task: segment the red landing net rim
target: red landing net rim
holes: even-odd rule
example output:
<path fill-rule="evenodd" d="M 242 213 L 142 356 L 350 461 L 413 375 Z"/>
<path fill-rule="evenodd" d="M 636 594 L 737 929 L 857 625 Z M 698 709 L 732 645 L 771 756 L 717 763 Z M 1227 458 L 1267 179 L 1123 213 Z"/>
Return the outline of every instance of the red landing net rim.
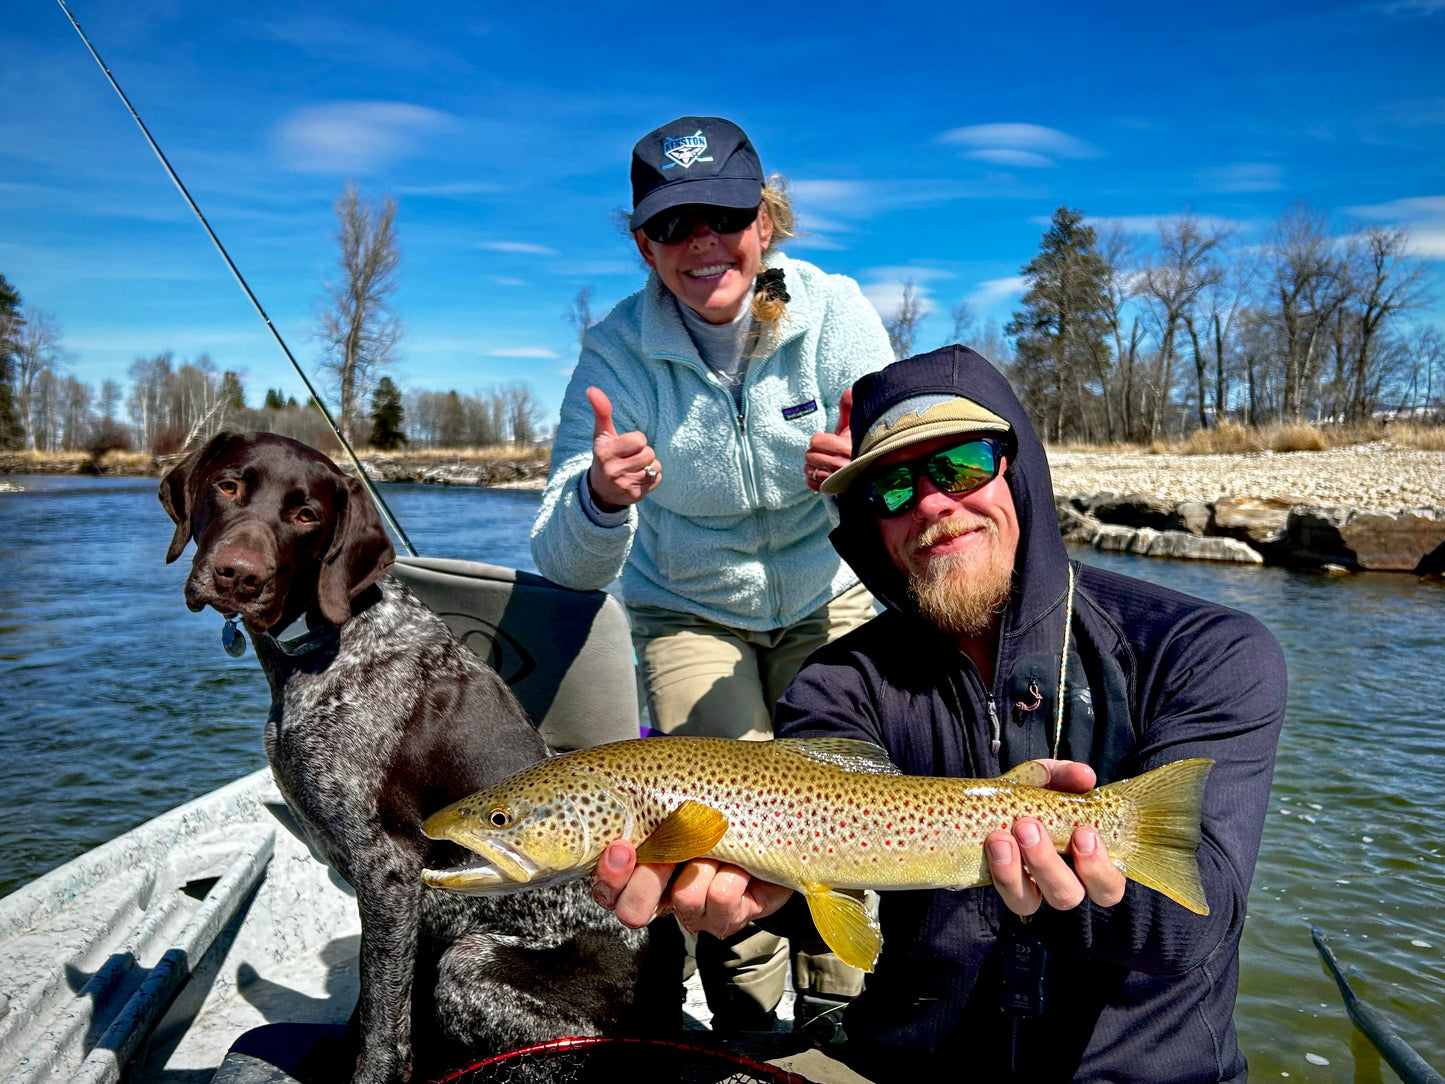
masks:
<path fill-rule="evenodd" d="M 431 1084 L 449 1084 L 480 1069 L 517 1060 L 603 1048 L 615 1050 L 629 1046 L 637 1048 L 640 1053 L 647 1049 L 663 1049 L 694 1056 L 701 1060 L 749 1071 L 760 1079 L 788 1084 L 814 1084 L 808 1078 L 741 1054 L 724 1051 L 712 1047 L 673 1040 L 593 1036 L 589 1037 L 564 1037 L 490 1056 L 436 1078 Z"/>

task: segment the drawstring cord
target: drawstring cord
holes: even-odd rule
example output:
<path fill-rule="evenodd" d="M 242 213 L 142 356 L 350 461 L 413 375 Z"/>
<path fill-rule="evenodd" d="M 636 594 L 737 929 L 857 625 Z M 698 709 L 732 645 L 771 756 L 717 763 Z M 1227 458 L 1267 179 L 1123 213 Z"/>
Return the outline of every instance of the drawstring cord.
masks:
<path fill-rule="evenodd" d="M 1066 698 L 1066 679 L 1071 638 L 1072 615 L 1076 578 L 1076 567 L 1071 561 L 1068 565 L 1068 585 L 1066 603 L 1065 623 L 1056 709 L 1055 730 L 1052 751 L 1054 759 L 1058 758 L 1064 718 L 1064 709 Z"/>

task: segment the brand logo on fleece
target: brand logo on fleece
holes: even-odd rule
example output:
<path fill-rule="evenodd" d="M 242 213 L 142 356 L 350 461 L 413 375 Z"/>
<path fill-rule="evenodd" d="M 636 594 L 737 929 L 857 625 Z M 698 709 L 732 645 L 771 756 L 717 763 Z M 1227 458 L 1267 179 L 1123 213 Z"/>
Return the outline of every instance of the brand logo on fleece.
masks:
<path fill-rule="evenodd" d="M 672 161 L 662 166 L 663 169 L 672 168 L 675 164 L 687 169 L 696 161 L 713 162 L 712 156 L 702 157 L 708 148 L 707 138 L 699 130 L 692 135 L 668 138 L 664 141 L 663 148 L 664 154 Z"/>
<path fill-rule="evenodd" d="M 809 415 L 817 411 L 816 400 L 809 400 L 802 403 L 782 408 L 782 415 L 785 420 L 790 421 Z"/>

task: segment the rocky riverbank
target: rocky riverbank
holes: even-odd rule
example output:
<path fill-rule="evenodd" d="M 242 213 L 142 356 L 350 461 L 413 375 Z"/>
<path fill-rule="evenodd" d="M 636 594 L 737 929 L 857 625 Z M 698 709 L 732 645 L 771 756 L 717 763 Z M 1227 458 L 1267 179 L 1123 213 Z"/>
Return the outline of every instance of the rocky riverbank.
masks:
<path fill-rule="evenodd" d="M 1123 452 L 1052 452 L 1050 460 L 1061 530 L 1068 539 L 1104 549 L 1141 554 L 1338 570 L 1386 570 L 1438 575 L 1445 571 L 1445 452 L 1403 448 L 1381 441 L 1326 451 L 1192 456 Z"/>

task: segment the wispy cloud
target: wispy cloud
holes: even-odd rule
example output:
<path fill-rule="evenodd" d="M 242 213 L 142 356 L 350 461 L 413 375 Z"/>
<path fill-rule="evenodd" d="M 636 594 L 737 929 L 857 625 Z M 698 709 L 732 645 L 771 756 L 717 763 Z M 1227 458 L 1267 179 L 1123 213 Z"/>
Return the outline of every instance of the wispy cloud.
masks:
<path fill-rule="evenodd" d="M 1103 152 L 1092 144 L 1059 130 L 1027 123 L 994 123 L 950 129 L 937 137 L 942 144 L 963 148 L 962 157 L 1008 167 L 1030 169 L 1057 167 L 1058 159 L 1079 159 L 1099 157 Z"/>
<path fill-rule="evenodd" d="M 1445 12 L 1445 0 L 1393 0 L 1378 6 L 1378 10 L 1386 14 L 1396 14 L 1429 16 Z"/>
<path fill-rule="evenodd" d="M 869 269 L 861 276 L 869 280 L 860 287 L 864 295 L 882 317 L 888 319 L 896 315 L 902 304 L 905 284 L 912 283 L 914 297 L 919 307 L 920 317 L 926 317 L 938 311 L 939 307 L 930 294 L 928 282 L 953 278 L 952 273 L 937 268 L 898 266 L 884 266 Z"/>
<path fill-rule="evenodd" d="M 456 127 L 458 122 L 449 114 L 421 106 L 396 102 L 336 102 L 300 109 L 282 121 L 271 132 L 272 149 L 285 167 L 300 172 L 335 174 L 369 173 L 418 151 L 427 136 Z"/>
<path fill-rule="evenodd" d="M 500 358 L 554 359 L 560 357 L 557 352 L 548 348 L 532 346 L 520 346 L 518 347 L 501 347 L 488 350 L 484 352 L 484 356 Z"/>
<path fill-rule="evenodd" d="M 1411 252 L 1423 258 L 1433 260 L 1445 260 L 1445 195 L 1428 197 L 1405 197 L 1381 204 L 1350 207 L 1350 213 L 1382 221 L 1398 223 L 1408 229 Z"/>
<path fill-rule="evenodd" d="M 1172 213 L 1159 215 L 1088 216 L 1085 221 L 1100 235 L 1116 231 L 1129 235 L 1156 236 L 1161 230 L 1170 228 L 1186 217 L 1192 218 L 1196 226 L 1202 231 L 1236 233 L 1249 228 L 1246 222 L 1221 216 Z M 1041 226 L 1047 227 L 1051 220 L 1043 217 L 1035 217 L 1032 221 Z"/>
<path fill-rule="evenodd" d="M 1234 193 L 1276 191 L 1283 188 L 1283 169 L 1278 165 L 1267 163 L 1238 163 L 1205 170 L 1199 176 L 1199 181 L 1206 190 L 1217 192 L 1230 192 Z"/>
<path fill-rule="evenodd" d="M 502 189 L 502 185 L 486 182 L 453 182 L 428 185 L 402 185 L 395 188 L 400 195 L 445 198 L 459 198 L 496 193 Z"/>
<path fill-rule="evenodd" d="M 548 256 L 557 255 L 557 250 L 535 243 L 515 241 L 487 241 L 478 243 L 476 247 L 481 249 L 503 253 Z"/>
<path fill-rule="evenodd" d="M 1016 297 L 1021 297 L 1027 288 L 1027 281 L 1022 275 L 983 281 L 968 295 L 968 301 L 976 310 L 984 312 L 1001 303 Z"/>

